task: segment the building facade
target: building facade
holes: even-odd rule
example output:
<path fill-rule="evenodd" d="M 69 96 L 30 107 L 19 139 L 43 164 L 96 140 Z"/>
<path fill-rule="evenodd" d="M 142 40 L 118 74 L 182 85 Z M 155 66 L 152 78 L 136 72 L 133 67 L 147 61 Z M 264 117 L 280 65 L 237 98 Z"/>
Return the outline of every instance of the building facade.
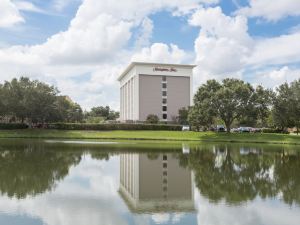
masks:
<path fill-rule="evenodd" d="M 157 115 L 161 121 L 171 121 L 178 116 L 178 110 L 183 107 L 187 107 L 191 105 L 192 101 L 192 77 L 194 65 L 165 64 L 149 63 L 144 63 L 132 62 L 120 76 L 118 80 L 120 83 L 120 121 L 145 121 L 148 115 L 151 114 Z"/>

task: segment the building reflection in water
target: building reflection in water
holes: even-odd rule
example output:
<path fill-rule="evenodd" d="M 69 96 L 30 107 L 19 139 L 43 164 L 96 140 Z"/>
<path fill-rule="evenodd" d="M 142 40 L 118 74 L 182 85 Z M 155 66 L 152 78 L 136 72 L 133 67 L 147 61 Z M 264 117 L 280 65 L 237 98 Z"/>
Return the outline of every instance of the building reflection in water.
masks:
<path fill-rule="evenodd" d="M 127 153 L 120 155 L 120 187 L 119 192 L 128 207 L 132 212 L 139 213 L 181 212 L 191 212 L 195 211 L 194 202 L 194 197 L 193 180 L 191 171 L 179 165 L 179 160 L 172 154 L 154 154 L 154 157 L 144 154 Z"/>

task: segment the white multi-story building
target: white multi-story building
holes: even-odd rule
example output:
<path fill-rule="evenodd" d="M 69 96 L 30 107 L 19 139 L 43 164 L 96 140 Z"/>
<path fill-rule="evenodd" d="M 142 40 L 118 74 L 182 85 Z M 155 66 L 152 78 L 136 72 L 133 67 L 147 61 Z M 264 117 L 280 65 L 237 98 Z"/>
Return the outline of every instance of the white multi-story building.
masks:
<path fill-rule="evenodd" d="M 125 70 L 118 79 L 120 83 L 120 121 L 145 121 L 148 115 L 151 114 L 157 115 L 162 121 L 171 121 L 178 116 L 178 110 L 183 107 L 187 107 L 191 105 L 192 101 L 192 87 L 193 77 L 192 79 L 194 65 L 165 64 L 153 63 L 148 63 L 132 62 Z"/>

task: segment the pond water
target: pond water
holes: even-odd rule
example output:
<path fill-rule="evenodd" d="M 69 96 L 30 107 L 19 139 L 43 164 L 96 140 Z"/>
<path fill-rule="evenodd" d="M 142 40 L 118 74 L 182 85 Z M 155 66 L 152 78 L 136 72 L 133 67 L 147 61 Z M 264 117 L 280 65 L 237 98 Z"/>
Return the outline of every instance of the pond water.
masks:
<path fill-rule="evenodd" d="M 217 144 L 139 142 L 121 142 L 73 141 L 0 139 L 0 225 L 97 225 L 170 224 L 233 225 L 237 224 L 248 225 L 300 225 L 300 148 L 295 146 L 267 145 Z"/>

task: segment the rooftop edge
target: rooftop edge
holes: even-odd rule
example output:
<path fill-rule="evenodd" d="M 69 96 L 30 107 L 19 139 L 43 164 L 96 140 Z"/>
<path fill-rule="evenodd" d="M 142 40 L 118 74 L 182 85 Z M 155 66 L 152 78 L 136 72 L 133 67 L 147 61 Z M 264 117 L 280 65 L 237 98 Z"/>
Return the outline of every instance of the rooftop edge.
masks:
<path fill-rule="evenodd" d="M 194 68 L 198 65 L 182 64 L 175 64 L 159 63 L 143 62 L 131 62 L 127 67 L 121 74 L 118 78 L 118 81 L 120 81 L 134 66 L 139 65 L 151 65 L 156 66 L 154 65 L 159 66 L 175 66 L 191 68 Z"/>

